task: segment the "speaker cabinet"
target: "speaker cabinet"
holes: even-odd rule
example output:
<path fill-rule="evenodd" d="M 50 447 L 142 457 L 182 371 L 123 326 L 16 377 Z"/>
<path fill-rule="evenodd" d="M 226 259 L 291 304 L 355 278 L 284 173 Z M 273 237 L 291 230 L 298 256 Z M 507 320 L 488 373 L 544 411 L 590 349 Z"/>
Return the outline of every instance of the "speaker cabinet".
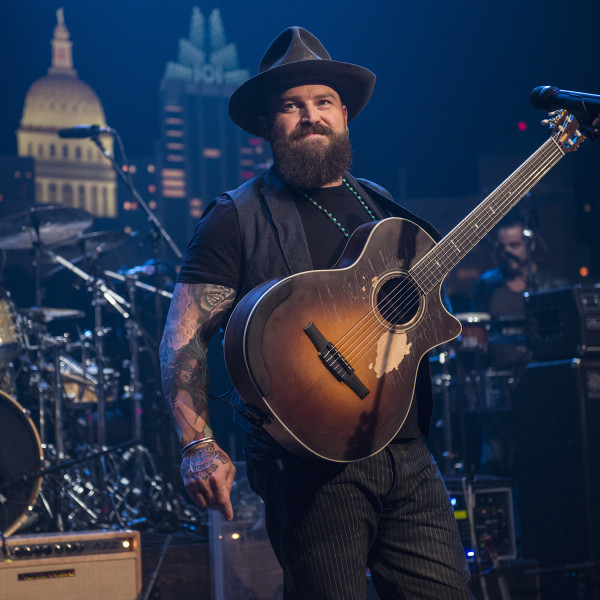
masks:
<path fill-rule="evenodd" d="M 78 533 L 40 534 L 25 536 L 14 536 L 7 539 L 0 549 L 3 559 L 0 563 L 0 597 L 4 600 L 115 600 L 135 600 L 141 592 L 140 532 L 128 531 L 105 532 L 99 531 L 76 532 Z"/>
<path fill-rule="evenodd" d="M 514 402 L 517 451 L 516 476 L 519 486 L 519 503 L 522 525 L 522 548 L 524 557 L 539 560 L 542 564 L 559 565 L 600 561 L 600 398 L 600 360 L 569 359 L 565 360 L 529 364 L 525 369 L 515 391 Z"/>

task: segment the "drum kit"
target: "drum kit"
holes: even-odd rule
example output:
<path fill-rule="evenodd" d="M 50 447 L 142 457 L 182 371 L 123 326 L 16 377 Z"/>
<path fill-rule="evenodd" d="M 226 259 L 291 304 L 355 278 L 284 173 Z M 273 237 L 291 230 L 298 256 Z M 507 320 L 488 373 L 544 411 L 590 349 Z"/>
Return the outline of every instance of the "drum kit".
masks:
<path fill-rule="evenodd" d="M 523 317 L 493 317 L 483 312 L 466 312 L 454 314 L 462 324 L 462 332 L 458 339 L 438 348 L 437 352 L 429 357 L 436 404 L 433 422 L 433 452 L 445 475 L 454 475 L 460 472 L 472 472 L 487 467 L 481 463 L 486 459 L 480 455 L 489 424 L 506 419 L 512 412 L 512 396 L 527 356 L 527 349 L 525 345 L 525 326 Z M 507 475 L 499 472 L 491 475 Z"/>
<path fill-rule="evenodd" d="M 140 273 L 158 272 L 156 259 L 139 268 L 111 271 L 99 266 L 98 257 L 126 243 L 135 235 L 119 231 L 85 232 L 94 219 L 83 210 L 44 204 L 0 220 L 0 252 L 25 249 L 32 255 L 35 306 L 18 309 L 9 290 L 0 287 L 0 536 L 31 528 L 41 531 L 131 527 L 143 522 L 154 528 L 166 519 L 194 529 L 205 517 L 187 504 L 157 470 L 152 453 L 142 444 L 143 385 L 140 370 L 140 347 L 156 347 L 141 324 L 140 291 L 155 298 L 171 298 L 171 292 L 141 280 Z M 89 301 L 90 315 L 81 309 L 44 307 L 41 265 L 49 262 L 57 265 L 42 276 L 49 279 L 60 271 L 69 271 Z M 106 348 L 106 339 L 112 328 L 106 323 L 108 309 L 113 317 L 124 323 L 126 359 L 120 362 L 126 373 L 112 363 L 112 349 Z M 124 440 L 108 445 L 107 417 L 127 412 L 124 429 L 128 430 Z M 82 330 L 78 323 L 88 316 L 93 323 L 93 330 Z M 80 255 L 67 260 L 64 254 L 74 249 Z M 73 331 L 64 334 L 68 323 Z"/>

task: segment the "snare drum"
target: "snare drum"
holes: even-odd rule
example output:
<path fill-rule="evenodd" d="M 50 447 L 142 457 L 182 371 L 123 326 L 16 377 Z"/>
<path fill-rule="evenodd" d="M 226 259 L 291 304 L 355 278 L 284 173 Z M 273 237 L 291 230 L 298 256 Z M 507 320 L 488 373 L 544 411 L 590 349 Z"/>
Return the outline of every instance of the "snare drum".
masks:
<path fill-rule="evenodd" d="M 85 406 L 97 402 L 97 388 L 99 384 L 98 367 L 94 362 L 86 361 L 85 367 L 70 357 L 61 354 L 60 359 L 60 369 L 64 392 L 67 399 L 71 404 Z M 118 400 L 119 373 L 110 368 L 104 368 L 105 402 L 110 403 Z"/>
<path fill-rule="evenodd" d="M 7 536 L 17 530 L 27 518 L 33 509 L 41 487 L 42 479 L 39 472 L 43 465 L 43 455 L 40 437 L 32 420 L 22 406 L 7 394 L 0 390 L 0 531 Z"/>
<path fill-rule="evenodd" d="M 17 356 L 21 345 L 19 335 L 18 316 L 8 291 L 4 290 L 0 290 L 0 361 L 9 361 Z"/>

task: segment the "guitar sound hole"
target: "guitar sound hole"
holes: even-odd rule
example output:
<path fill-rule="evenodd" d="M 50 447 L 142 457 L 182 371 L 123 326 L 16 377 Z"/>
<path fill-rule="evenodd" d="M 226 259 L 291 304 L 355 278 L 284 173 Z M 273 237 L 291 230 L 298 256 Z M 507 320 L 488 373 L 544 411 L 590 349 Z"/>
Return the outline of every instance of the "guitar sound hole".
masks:
<path fill-rule="evenodd" d="M 402 325 L 414 318 L 418 311 L 419 307 L 420 293 L 417 287 L 409 277 L 395 277 L 384 282 L 377 294 L 377 305 L 380 312 L 384 319 L 393 325 Z"/>

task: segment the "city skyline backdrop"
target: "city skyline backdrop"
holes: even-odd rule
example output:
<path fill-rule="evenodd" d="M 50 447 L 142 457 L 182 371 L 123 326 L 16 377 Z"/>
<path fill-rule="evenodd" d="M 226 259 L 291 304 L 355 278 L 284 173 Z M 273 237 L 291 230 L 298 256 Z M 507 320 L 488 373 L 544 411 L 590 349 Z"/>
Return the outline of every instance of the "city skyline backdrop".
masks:
<path fill-rule="evenodd" d="M 74 65 L 80 78 L 95 90 L 103 104 L 108 125 L 120 132 L 129 156 L 152 156 L 160 132 L 159 88 L 167 63 L 176 59 L 179 39 L 188 35 L 193 6 L 198 6 L 206 17 L 215 7 L 220 9 L 227 40 L 237 45 L 240 67 L 253 75 L 269 42 L 288 25 L 302 25 L 319 37 L 334 59 L 360 64 L 373 70 L 378 77 L 371 103 L 350 127 L 354 150 L 353 173 L 379 182 L 401 198 L 464 198 L 474 205 L 487 190 L 488 181 L 481 182 L 481 158 L 499 151 L 525 159 L 548 137 L 539 124 L 545 113 L 530 106 L 529 94 L 535 86 L 546 84 L 593 93 L 600 91 L 596 58 L 599 45 L 594 29 L 598 8 L 593 1 L 576 0 L 567 9 L 558 1 L 524 3 L 492 1 L 484 4 L 435 2 L 408 3 L 378 0 L 367 6 L 356 1 L 326 4 L 310 0 L 300 5 L 285 5 L 269 0 L 260 3 L 180 1 L 175 3 L 108 0 L 96 5 L 68 0 L 55 3 L 26 0 L 11 3 L 0 9 L 0 50 L 4 58 L 0 70 L 3 89 L 0 99 L 0 155 L 16 155 L 16 132 L 29 86 L 45 73 L 50 63 L 50 41 L 57 10 L 62 6 L 73 43 Z M 597 224 L 599 208 L 596 174 L 599 148 L 591 143 L 557 167 L 573 173 L 573 191 L 579 204 L 589 201 L 590 213 L 584 217 Z M 508 165 L 501 161 L 489 179 L 497 186 L 519 163 Z M 421 212 L 443 231 L 447 223 L 434 213 Z"/>

